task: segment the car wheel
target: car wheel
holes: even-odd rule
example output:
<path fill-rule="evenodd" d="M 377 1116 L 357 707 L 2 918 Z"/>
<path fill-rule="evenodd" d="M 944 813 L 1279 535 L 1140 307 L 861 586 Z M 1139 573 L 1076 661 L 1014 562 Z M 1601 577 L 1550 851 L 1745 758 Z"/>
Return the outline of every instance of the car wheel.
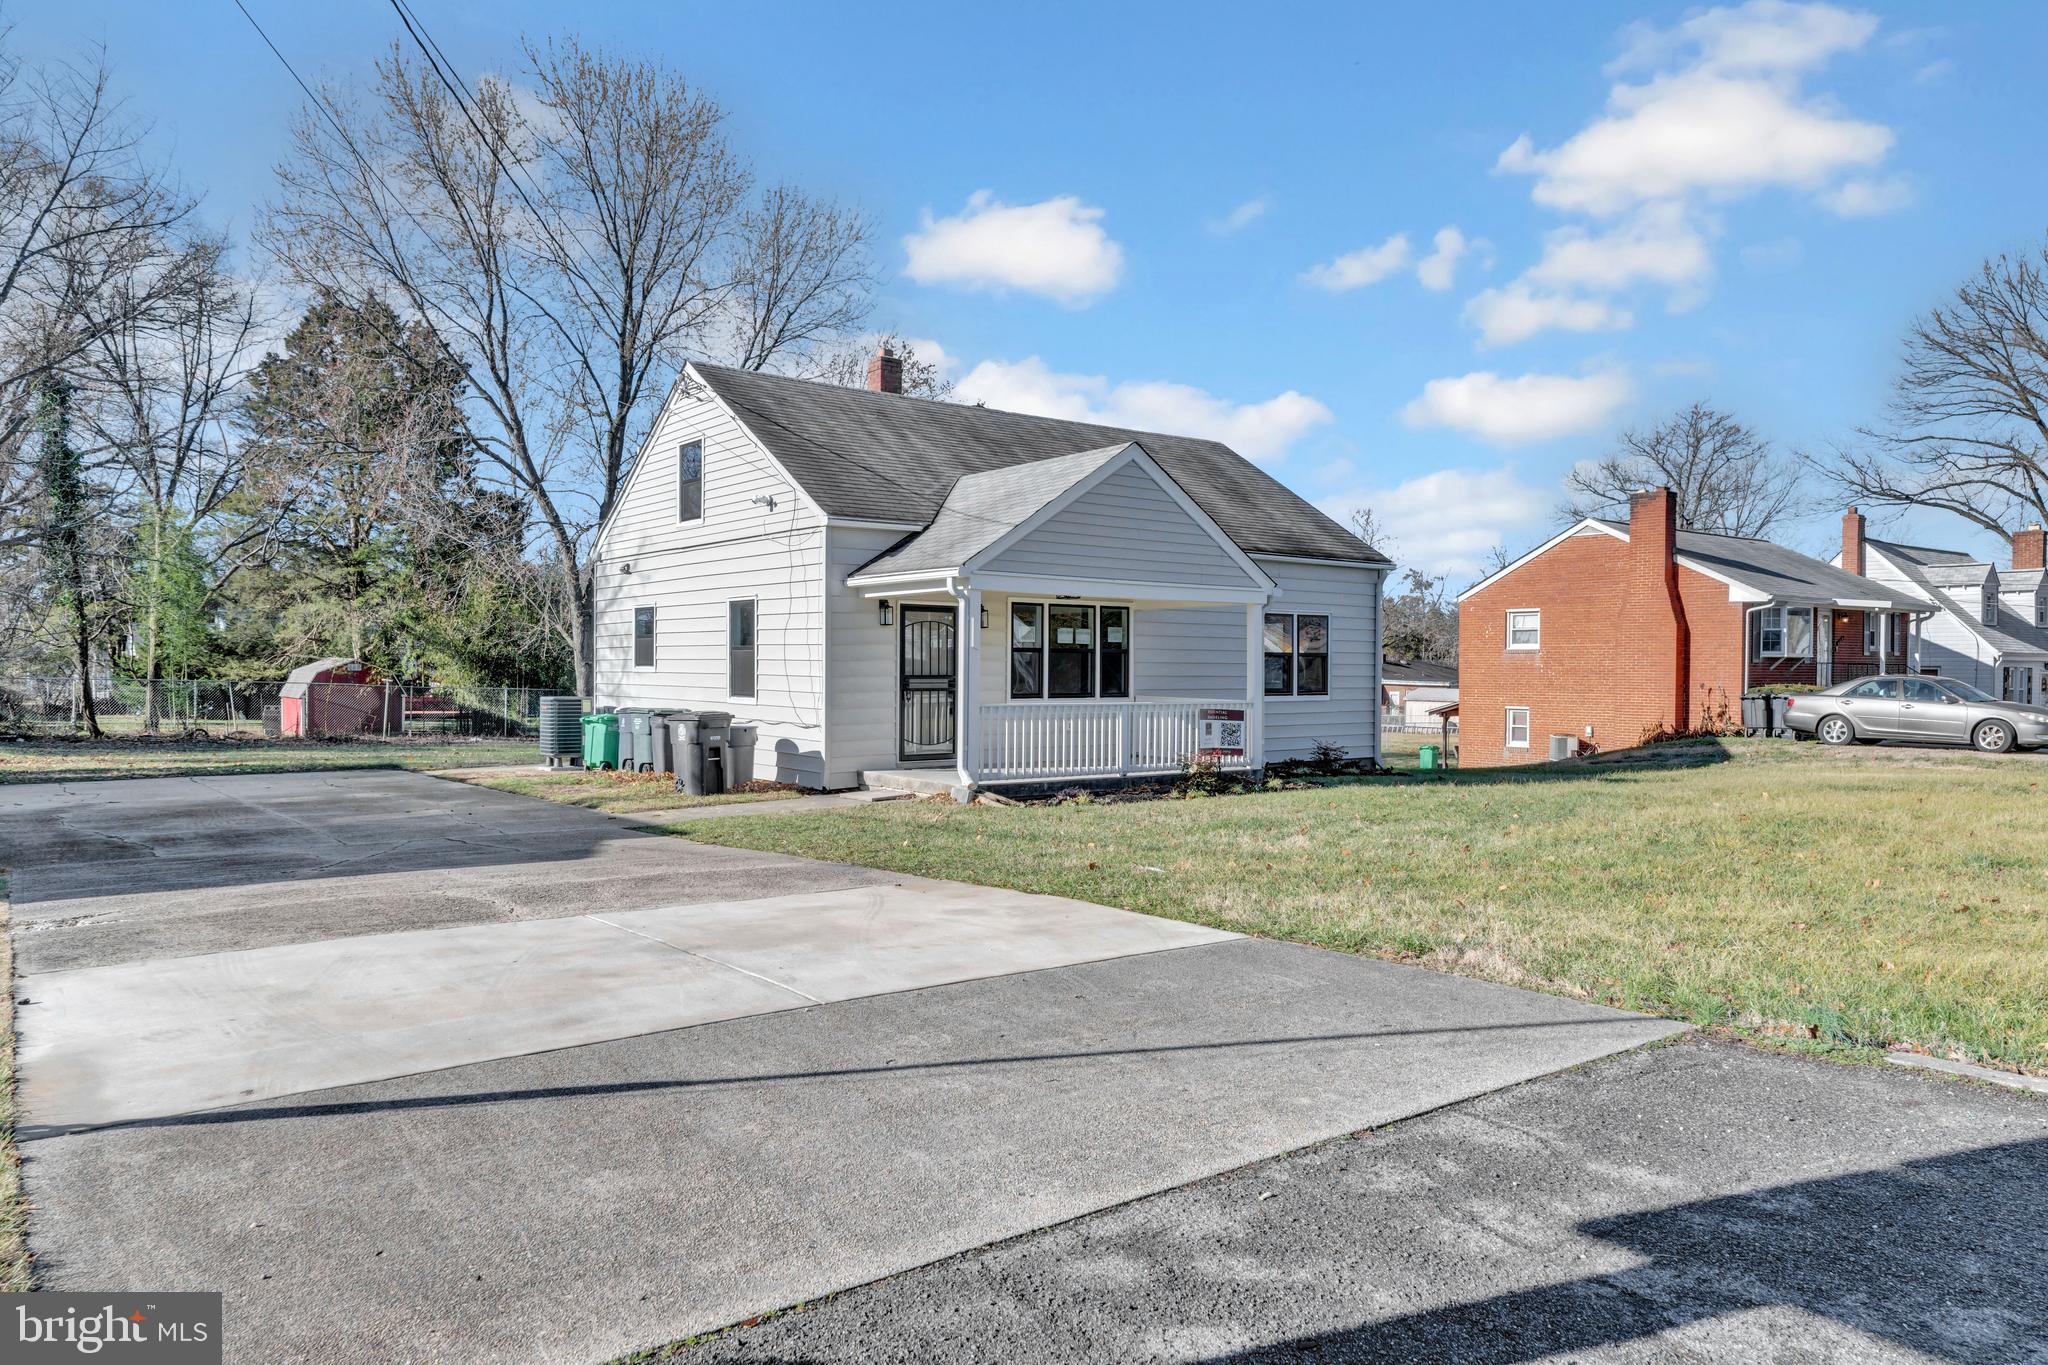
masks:
<path fill-rule="evenodd" d="M 2015 741 L 2015 733 L 2011 726 L 1999 720 L 1988 720 L 1978 725 L 1972 735 L 1973 745 L 1980 751 L 1992 753 L 2003 753 L 2013 749 Z"/>
<path fill-rule="evenodd" d="M 1839 715 L 1830 715 L 1819 722 L 1816 732 L 1818 738 L 1825 744 L 1837 746 L 1848 744 L 1855 738 L 1854 726 L 1845 718 Z"/>

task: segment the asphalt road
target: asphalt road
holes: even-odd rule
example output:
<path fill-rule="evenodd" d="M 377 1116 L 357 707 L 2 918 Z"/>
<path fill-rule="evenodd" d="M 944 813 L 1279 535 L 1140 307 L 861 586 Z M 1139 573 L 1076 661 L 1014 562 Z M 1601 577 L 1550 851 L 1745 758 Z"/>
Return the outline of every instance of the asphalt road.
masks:
<path fill-rule="evenodd" d="M 871 1285 L 695 1346 L 680 1357 L 687 1365 L 852 1362 L 1330 1362 L 1334 1361 L 1921 1362 L 2021 1365 L 2048 1357 L 2048 1100 L 1891 1071 L 1799 1061 L 1691 1038 L 1560 1073 L 1367 1134 L 1275 1159 Z"/>

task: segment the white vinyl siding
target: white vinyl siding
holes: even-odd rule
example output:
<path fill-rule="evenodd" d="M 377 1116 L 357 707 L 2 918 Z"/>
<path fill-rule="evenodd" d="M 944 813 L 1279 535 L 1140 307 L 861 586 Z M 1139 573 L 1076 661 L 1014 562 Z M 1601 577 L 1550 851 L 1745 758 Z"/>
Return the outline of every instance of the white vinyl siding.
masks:
<path fill-rule="evenodd" d="M 990 572 L 1042 575 L 1046 577 L 1183 583 L 1195 586 L 1250 586 L 1252 581 L 1238 564 L 1141 464 L 1132 464 L 1116 471 L 986 564 Z"/>
<path fill-rule="evenodd" d="M 903 538 L 902 531 L 831 526 L 827 531 L 828 563 L 825 588 L 827 647 L 831 677 L 828 693 L 829 768 L 826 785 L 834 790 L 858 786 L 862 771 L 898 768 L 896 741 L 898 686 L 895 624 L 885 627 L 879 623 L 879 602 L 844 584 L 847 575 Z"/>
<path fill-rule="evenodd" d="M 596 704 L 729 710 L 738 723 L 759 725 L 755 776 L 817 787 L 823 783 L 824 525 L 803 498 L 733 420 L 708 398 L 690 399 L 679 390 L 662 416 L 602 538 L 595 587 L 593 684 Z M 730 696 L 729 603 L 742 598 L 755 600 L 755 696 L 737 701 Z M 705 451 L 705 517 L 695 524 L 677 525 L 680 433 L 702 440 Z M 656 651 L 654 667 L 634 667 L 634 612 L 640 607 L 655 607 Z M 773 497 L 773 509 L 752 499 Z"/>

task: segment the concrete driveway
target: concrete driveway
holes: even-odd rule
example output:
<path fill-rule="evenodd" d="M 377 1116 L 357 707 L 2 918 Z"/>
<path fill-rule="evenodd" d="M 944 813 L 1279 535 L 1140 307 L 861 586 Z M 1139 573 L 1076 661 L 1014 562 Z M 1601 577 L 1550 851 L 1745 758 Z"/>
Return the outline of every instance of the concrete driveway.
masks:
<path fill-rule="evenodd" d="M 593 1360 L 712 1328 L 1641 1044 L 1674 1031 L 1664 1022 L 1285 944 L 1263 943 L 1072 901 L 997 892 L 641 834 L 595 814 L 410 774 L 375 772 L 0 788 L 0 852 L 12 870 L 30 1239 L 47 1286 L 224 1290 L 231 1359 Z"/>

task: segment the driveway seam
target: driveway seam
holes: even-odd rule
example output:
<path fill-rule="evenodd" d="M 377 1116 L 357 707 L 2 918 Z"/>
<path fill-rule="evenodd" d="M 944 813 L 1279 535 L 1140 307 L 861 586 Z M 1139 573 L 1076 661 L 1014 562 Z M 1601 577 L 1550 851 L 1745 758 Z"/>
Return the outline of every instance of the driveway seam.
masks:
<path fill-rule="evenodd" d="M 615 923 L 599 915 L 585 914 L 584 918 L 628 934 L 656 943 L 680 953 L 751 978 L 798 996 L 814 1004 L 827 1003 L 795 987 L 729 962 L 679 946 L 666 940 Z"/>

